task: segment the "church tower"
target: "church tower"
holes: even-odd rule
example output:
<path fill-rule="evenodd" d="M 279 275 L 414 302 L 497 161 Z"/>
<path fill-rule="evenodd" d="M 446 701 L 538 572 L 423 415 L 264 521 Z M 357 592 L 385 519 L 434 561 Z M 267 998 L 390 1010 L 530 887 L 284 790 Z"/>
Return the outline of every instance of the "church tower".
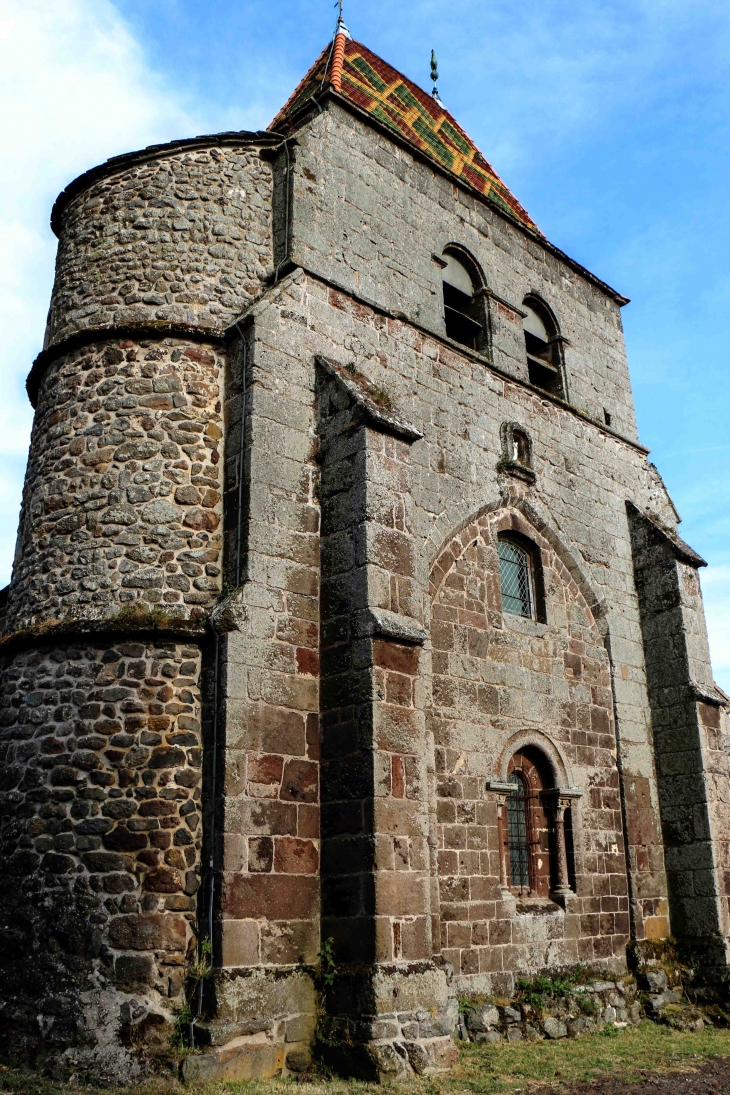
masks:
<path fill-rule="evenodd" d="M 58 197 L 51 219 L 60 244 L 45 342 L 27 380 L 35 417 L 0 654 L 2 890 L 0 896 L 0 1054 L 115 1080 L 140 1076 L 176 1035 L 203 1050 L 185 1059 L 186 1078 L 245 1078 L 306 1070 L 315 1044 L 335 1068 L 367 1078 L 447 1069 L 454 1060 L 458 994 L 510 994 L 519 975 L 582 964 L 611 973 L 673 935 L 699 952 L 708 984 L 727 985 L 730 873 L 727 698 L 713 685 L 698 576 L 703 560 L 679 538 L 675 508 L 637 433 L 620 317 L 626 299 L 549 242 L 445 106 L 347 35 L 343 24 L 267 130 L 186 139 L 117 157 L 81 176 Z"/>

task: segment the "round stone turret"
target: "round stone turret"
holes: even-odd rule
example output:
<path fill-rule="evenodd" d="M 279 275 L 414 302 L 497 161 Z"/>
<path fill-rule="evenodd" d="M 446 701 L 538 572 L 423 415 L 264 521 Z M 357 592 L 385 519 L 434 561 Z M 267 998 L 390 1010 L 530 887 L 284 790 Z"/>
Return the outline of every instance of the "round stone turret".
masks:
<path fill-rule="evenodd" d="M 87 1067 L 113 1081 L 139 1074 L 138 1051 L 165 1044 L 181 1003 L 186 964 L 196 951 L 198 892 L 201 880 L 202 665 L 206 656 L 206 618 L 222 589 L 224 330 L 258 294 L 273 265 L 270 165 L 260 153 L 277 141 L 267 134 L 231 134 L 156 148 L 114 160 L 75 181 L 56 201 L 52 224 L 59 237 L 57 271 L 44 348 L 28 379 L 36 410 L 2 647 L 2 821 L 4 881 L 0 901 L 5 1056 L 59 1058 L 72 1071 Z"/>

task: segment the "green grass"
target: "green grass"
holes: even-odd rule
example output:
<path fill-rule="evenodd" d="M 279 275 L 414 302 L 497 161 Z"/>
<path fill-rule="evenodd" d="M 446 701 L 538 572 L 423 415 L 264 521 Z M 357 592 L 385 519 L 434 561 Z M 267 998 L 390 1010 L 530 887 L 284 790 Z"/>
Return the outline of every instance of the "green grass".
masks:
<path fill-rule="evenodd" d="M 491 1046 L 471 1045 L 462 1047 L 459 1064 L 449 1075 L 417 1079 L 404 1083 L 379 1085 L 337 1080 L 318 1079 L 304 1086 L 279 1080 L 184 1086 L 173 1080 L 156 1080 L 124 1090 L 124 1095 L 284 1095 L 295 1090 L 311 1095 L 381 1095 L 387 1089 L 407 1095 L 465 1095 L 469 1092 L 485 1095 L 523 1091 L 537 1084 L 557 1084 L 584 1083 L 608 1075 L 628 1081 L 638 1080 L 649 1072 L 695 1068 L 701 1061 L 714 1057 L 730 1057 L 730 1030 L 705 1029 L 698 1033 L 682 1033 L 645 1021 L 638 1026 L 609 1034 L 596 1034 L 558 1042 L 520 1043 Z M 120 1095 L 120 1090 L 59 1084 L 0 1068 L 0 1095 Z"/>

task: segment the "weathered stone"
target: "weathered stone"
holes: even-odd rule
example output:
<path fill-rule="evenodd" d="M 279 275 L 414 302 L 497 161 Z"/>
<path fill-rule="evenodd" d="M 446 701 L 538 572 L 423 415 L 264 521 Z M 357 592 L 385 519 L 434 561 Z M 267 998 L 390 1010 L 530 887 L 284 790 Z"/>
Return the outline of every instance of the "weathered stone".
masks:
<path fill-rule="evenodd" d="M 18 1046 L 42 1029 L 47 1054 L 98 1053 L 123 1077 L 166 1029 L 194 955 L 194 918 L 213 901 L 213 974 L 202 988 L 217 1017 L 198 1029 L 216 1050 L 186 1058 L 187 1079 L 230 1080 L 306 1069 L 316 1010 L 312 969 L 320 970 L 323 1034 L 337 1064 L 370 1079 L 434 1072 L 454 1059 L 453 1030 L 482 1041 L 541 1037 L 537 1007 L 475 1007 L 460 1024 L 455 996 L 509 997 L 516 979 L 583 963 L 608 979 L 622 972 L 630 931 L 653 946 L 670 934 L 703 942 L 702 969 L 724 973 L 722 902 L 728 771 L 724 698 L 713 690 L 696 569 L 703 562 L 677 537 L 677 512 L 638 439 L 621 331 L 621 296 L 546 243 L 516 202 L 475 189 L 470 167 L 449 181 L 420 140 L 417 160 L 347 106 L 359 45 L 347 42 L 348 80 L 336 100 L 322 83 L 317 109 L 298 117 L 296 151 L 273 130 L 157 147 L 88 174 L 63 195 L 53 216 L 60 247 L 46 339 L 28 386 L 37 406 L 2 653 L 2 851 L 12 883 L 2 897 L 2 923 L 25 926 L 4 940 L 1 979 Z M 631 992 L 606 979 L 556 1005 L 549 1038 L 637 1019 Z M 504 840 L 515 780 L 528 780 L 522 866 Z M 461 260 L 473 333 L 467 346 L 445 307 Z M 679 1000 L 657 981 L 650 1007 L 664 1019 Z M 509 565 L 522 573 L 521 596 L 508 592 Z M 200 879 L 203 830 L 213 856 Z"/>
<path fill-rule="evenodd" d="M 661 994 L 668 986 L 668 980 L 666 972 L 662 969 L 650 969 L 645 972 L 644 977 L 648 991 L 655 994 Z"/>
<path fill-rule="evenodd" d="M 186 1083 L 209 1083 L 232 1082 L 273 1077 L 280 1074 L 285 1060 L 284 1046 L 256 1043 L 229 1048 L 224 1047 L 213 1053 L 205 1053 L 186 1057 L 182 1066 L 182 1076 Z"/>
<path fill-rule="evenodd" d="M 568 1029 L 565 1023 L 552 1016 L 548 1016 L 543 1021 L 542 1028 L 546 1036 L 551 1039 L 560 1039 L 566 1037 L 568 1033 Z"/>
<path fill-rule="evenodd" d="M 467 1009 L 465 1016 L 466 1025 L 469 1030 L 475 1032 L 484 1032 L 489 1031 L 496 1027 L 500 1021 L 500 1012 L 494 1005 L 482 1005 L 481 1006 Z"/>

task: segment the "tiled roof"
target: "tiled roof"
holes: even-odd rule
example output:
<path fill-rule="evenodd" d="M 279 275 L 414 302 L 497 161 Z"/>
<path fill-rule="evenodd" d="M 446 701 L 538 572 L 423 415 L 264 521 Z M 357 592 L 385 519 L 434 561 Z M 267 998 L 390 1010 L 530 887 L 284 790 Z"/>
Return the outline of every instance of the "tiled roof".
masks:
<path fill-rule="evenodd" d="M 356 106 L 389 128 L 449 172 L 475 188 L 497 206 L 537 234 L 542 235 L 527 212 L 512 194 L 458 123 L 439 102 L 359 43 L 347 38 L 340 93 Z M 289 119 L 322 87 L 328 84 L 331 49 L 328 45 L 268 128 L 282 132 L 287 131 Z"/>

